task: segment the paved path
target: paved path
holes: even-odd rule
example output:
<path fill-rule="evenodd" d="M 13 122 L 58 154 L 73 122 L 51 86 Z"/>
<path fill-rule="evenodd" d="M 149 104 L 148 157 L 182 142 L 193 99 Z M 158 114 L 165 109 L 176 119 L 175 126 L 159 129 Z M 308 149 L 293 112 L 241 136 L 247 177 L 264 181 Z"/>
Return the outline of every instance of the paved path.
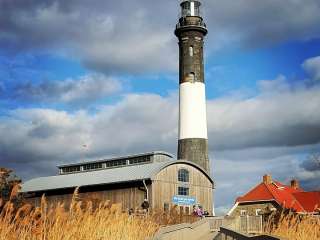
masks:
<path fill-rule="evenodd" d="M 195 239 L 198 240 L 214 240 L 214 239 L 218 234 L 218 232 L 213 232 L 204 236 L 199 237 L 201 238 Z"/>

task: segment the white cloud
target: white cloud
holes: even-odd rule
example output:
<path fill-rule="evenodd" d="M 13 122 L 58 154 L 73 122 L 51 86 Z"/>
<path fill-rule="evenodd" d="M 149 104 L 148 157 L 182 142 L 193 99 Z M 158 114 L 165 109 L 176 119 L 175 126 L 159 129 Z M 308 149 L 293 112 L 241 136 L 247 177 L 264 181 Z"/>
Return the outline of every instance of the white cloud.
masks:
<path fill-rule="evenodd" d="M 319 171 L 313 171 L 305 160 L 309 153 L 319 151 L 320 143 L 320 114 L 318 110 L 320 102 L 320 88 L 317 84 L 310 87 L 293 86 L 287 87 L 287 80 L 283 75 L 273 80 L 260 82 L 260 92 L 257 96 L 249 98 L 239 97 L 222 98 L 208 101 L 208 121 L 210 153 L 217 190 L 216 195 L 216 206 L 221 210 L 230 207 L 236 197 L 244 193 L 260 181 L 263 174 L 270 173 L 278 180 L 287 182 L 293 177 L 298 177 L 305 187 L 312 189 L 318 184 Z M 153 94 L 133 94 L 125 95 L 122 100 L 112 105 L 101 106 L 94 114 L 84 110 L 73 113 L 49 109 L 18 109 L 11 112 L 8 117 L 0 119 L 0 135 L 7 137 L 0 138 L 0 164 L 16 169 L 19 175 L 26 177 L 53 174 L 55 164 L 78 161 L 87 158 L 95 158 L 156 150 L 164 150 L 175 153 L 177 146 L 178 98 L 176 94 L 166 97 Z M 89 148 L 83 148 L 84 143 Z"/>
<path fill-rule="evenodd" d="M 304 62 L 302 66 L 303 66 L 304 70 L 309 74 L 312 79 L 316 81 L 320 81 L 320 56 L 319 56 L 312 58 L 308 59 Z"/>

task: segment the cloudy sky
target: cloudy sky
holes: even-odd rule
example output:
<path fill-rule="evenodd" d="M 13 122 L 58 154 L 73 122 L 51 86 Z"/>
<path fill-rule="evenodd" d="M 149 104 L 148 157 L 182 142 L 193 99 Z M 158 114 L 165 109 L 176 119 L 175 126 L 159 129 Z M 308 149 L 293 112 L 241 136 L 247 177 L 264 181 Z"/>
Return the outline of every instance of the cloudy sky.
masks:
<path fill-rule="evenodd" d="M 147 0 L 90 0 L 0 0 L 0 165 L 11 168 L 25 180 L 35 177 L 56 174 L 56 164 L 155 150 L 163 150 L 176 153 L 177 144 L 178 88 L 178 53 L 177 40 L 173 33 L 179 10 L 178 0 L 151 1 Z M 213 174 L 216 183 L 215 202 L 218 213 L 222 213 L 232 205 L 236 197 L 244 193 L 260 181 L 263 174 L 270 173 L 278 180 L 287 182 L 292 178 L 298 178 L 306 189 L 320 188 L 320 168 L 308 156 L 320 151 L 320 0 L 269 0 L 265 1 L 247 0 L 204 0 L 203 14 L 208 26 L 209 34 L 206 40 L 206 82 L 210 156 Z"/>

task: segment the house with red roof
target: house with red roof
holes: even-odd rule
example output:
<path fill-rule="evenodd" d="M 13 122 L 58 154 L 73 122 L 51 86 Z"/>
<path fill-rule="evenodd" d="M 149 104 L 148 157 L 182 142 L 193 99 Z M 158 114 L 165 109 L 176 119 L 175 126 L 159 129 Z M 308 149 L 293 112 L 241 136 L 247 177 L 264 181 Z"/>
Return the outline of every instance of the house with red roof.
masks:
<path fill-rule="evenodd" d="M 237 198 L 234 205 L 227 215 L 231 216 L 260 215 L 279 210 L 290 210 L 297 213 L 304 214 L 320 214 L 320 191 L 306 192 L 299 186 L 299 182 L 296 180 L 291 181 L 290 185 L 285 185 L 272 179 L 271 175 L 263 175 L 263 181 L 243 196 Z"/>

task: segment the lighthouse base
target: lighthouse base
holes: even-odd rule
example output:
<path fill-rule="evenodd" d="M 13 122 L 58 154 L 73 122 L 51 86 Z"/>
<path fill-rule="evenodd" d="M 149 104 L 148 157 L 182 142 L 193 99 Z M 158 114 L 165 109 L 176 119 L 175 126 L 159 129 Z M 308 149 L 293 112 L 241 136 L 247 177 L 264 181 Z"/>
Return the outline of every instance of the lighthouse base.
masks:
<path fill-rule="evenodd" d="M 189 139 L 180 139 L 178 142 L 178 159 L 181 160 L 186 160 L 191 161 L 197 164 L 203 168 L 210 176 L 210 169 L 208 153 L 208 141 L 207 139 L 195 138 L 191 138 Z"/>

